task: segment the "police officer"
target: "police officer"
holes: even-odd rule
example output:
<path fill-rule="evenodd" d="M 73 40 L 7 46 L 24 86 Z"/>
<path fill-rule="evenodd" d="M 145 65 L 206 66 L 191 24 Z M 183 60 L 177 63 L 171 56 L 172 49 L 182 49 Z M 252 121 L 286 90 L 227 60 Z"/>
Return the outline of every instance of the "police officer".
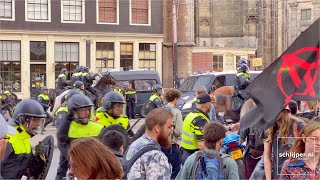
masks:
<path fill-rule="evenodd" d="M 70 89 L 72 90 L 69 90 L 67 94 L 63 97 L 62 97 L 61 101 L 61 105 L 57 110 L 55 113 L 56 125 L 58 129 L 59 127 L 58 128 L 59 125 L 59 120 L 63 119 L 66 115 L 68 111 L 67 103 L 68 99 L 74 95 L 79 94 L 81 94 L 81 92 L 75 89 Z"/>
<path fill-rule="evenodd" d="M 116 84 L 114 87 L 113 91 L 117 92 L 118 93 L 123 95 L 123 93 L 121 89 L 120 88 L 119 84 Z"/>
<path fill-rule="evenodd" d="M 38 97 L 37 101 L 41 104 L 47 116 L 45 120 L 42 124 L 41 129 L 41 133 L 42 135 L 45 130 L 45 127 L 51 122 L 53 121 L 52 117 L 50 115 L 47 111 L 51 105 L 51 100 L 49 96 L 48 97 L 48 93 L 49 89 L 45 86 L 44 86 L 42 87 L 41 88 L 41 93 Z M 54 123 L 53 125 L 55 125 Z"/>
<path fill-rule="evenodd" d="M 157 84 L 156 83 L 153 87 L 153 92 L 149 99 L 149 112 L 154 109 L 157 108 L 164 107 L 164 104 L 161 98 L 161 96 L 163 93 L 162 89 L 163 89 L 161 85 Z"/>
<path fill-rule="evenodd" d="M 9 96 L 10 100 L 11 98 L 11 94 L 12 96 L 11 91 L 11 86 L 5 86 L 5 91 L 3 93 Z"/>
<path fill-rule="evenodd" d="M 250 81 L 250 75 L 248 73 L 249 68 L 247 64 L 239 64 L 238 68 L 237 69 L 237 73 L 235 79 L 235 86 L 236 90 L 240 91 L 243 90 L 249 85 Z"/>
<path fill-rule="evenodd" d="M 235 111 L 240 111 L 241 108 L 244 101 L 248 99 L 248 95 L 246 91 L 244 89 L 248 86 L 251 81 L 250 80 L 250 76 L 247 71 L 249 70 L 249 68 L 247 64 L 243 63 L 239 64 L 239 65 L 237 69 L 238 73 L 236 75 L 235 79 L 235 83 L 234 90 L 235 88 L 234 94 L 232 98 L 232 110 Z"/>
<path fill-rule="evenodd" d="M 72 89 L 68 91 L 68 93 L 61 99 L 62 103 L 61 105 L 55 113 L 55 116 L 56 126 L 59 130 L 59 126 L 61 122 L 62 121 L 66 121 L 67 119 L 68 111 L 67 102 L 72 96 L 78 94 L 82 94 L 78 90 Z M 65 156 L 61 153 L 60 154 L 60 158 L 59 165 L 57 171 L 56 180 L 64 179 L 63 178 L 67 176 L 66 175 L 68 168 L 68 162 Z"/>
<path fill-rule="evenodd" d="M 180 153 L 181 163 L 184 164 L 184 163 L 188 157 L 196 151 L 201 150 L 205 148 L 203 137 L 203 127 L 204 127 L 206 123 L 210 122 L 210 119 L 208 114 L 210 111 L 212 106 L 213 106 L 211 98 L 209 94 L 205 93 L 201 94 L 199 94 L 196 101 L 197 104 L 195 109 L 186 116 L 183 122 L 182 129 L 181 151 Z M 240 127 L 240 123 L 235 123 L 237 124 L 227 125 L 229 126 L 224 126 L 227 131 L 235 131 Z"/>
<path fill-rule="evenodd" d="M 4 104 L 8 105 L 7 106 L 7 109 L 11 117 L 12 117 L 13 112 L 15 104 L 14 100 L 12 99 L 11 86 L 5 86 L 5 91 L 3 93 L 3 97 L 0 98 L 3 98 Z"/>
<path fill-rule="evenodd" d="M 181 163 L 184 164 L 184 163 L 188 157 L 196 151 L 201 150 L 205 148 L 204 143 L 203 136 L 203 132 L 202 132 L 204 125 L 210 121 L 208 114 L 210 112 L 212 104 L 211 101 L 210 95 L 206 93 L 205 93 L 198 95 L 196 102 L 197 104 L 195 109 L 186 116 L 183 122 L 182 128 L 181 153 Z"/>
<path fill-rule="evenodd" d="M 125 116 L 122 114 L 123 110 L 123 106 L 126 102 L 123 96 L 117 92 L 111 91 L 104 95 L 102 105 L 101 107 L 97 109 L 96 118 L 97 122 L 107 127 L 113 124 L 118 124 L 123 125 L 124 129 L 128 129 L 130 128 L 129 119 Z"/>
<path fill-rule="evenodd" d="M 62 68 L 57 80 L 57 96 L 58 96 L 68 88 L 66 87 L 70 85 L 69 84 L 67 81 L 67 77 L 68 73 L 67 69 L 63 68 Z"/>
<path fill-rule="evenodd" d="M 248 61 L 246 59 L 242 58 L 240 58 L 239 63 L 240 64 L 244 64 L 248 66 L 249 68 Z"/>
<path fill-rule="evenodd" d="M 63 156 L 68 159 L 67 153 L 71 142 L 75 139 L 89 137 L 96 137 L 100 138 L 100 136 L 106 132 L 104 127 L 98 123 L 94 122 L 92 118 L 93 104 L 89 98 L 82 94 L 75 94 L 70 97 L 67 101 L 68 112 L 65 118 L 61 119 L 57 133 L 58 147 Z M 62 171 L 59 171 L 60 175 L 63 176 Z"/>
<path fill-rule="evenodd" d="M 73 89 L 77 90 L 83 93 L 84 95 L 85 93 L 85 87 L 83 82 L 81 81 L 75 81 L 75 83 L 73 85 Z"/>
<path fill-rule="evenodd" d="M 83 82 L 84 86 L 84 88 L 91 92 L 91 93 L 95 95 L 96 98 L 99 97 L 99 92 L 98 94 L 97 90 L 90 86 L 93 84 L 93 79 L 94 81 L 95 77 L 94 75 L 90 75 L 89 72 L 89 68 L 87 67 L 83 67 L 83 72 L 81 76 L 81 81 Z"/>
<path fill-rule="evenodd" d="M 76 70 L 74 74 L 72 75 L 71 80 L 72 85 L 73 84 L 77 81 L 81 81 L 82 72 L 83 70 L 83 66 L 79 66 Z"/>
<path fill-rule="evenodd" d="M 21 179 L 23 175 L 30 177 L 34 177 L 35 180 L 39 178 L 34 176 L 42 171 L 42 168 L 45 162 L 40 157 L 39 153 L 35 155 L 32 152 L 31 144 L 30 139 L 35 135 L 37 130 L 39 127 L 42 120 L 41 119 L 46 117 L 43 107 L 37 101 L 29 99 L 25 99 L 18 103 L 15 110 L 13 115 L 13 119 L 9 121 L 9 124 L 13 126 L 16 131 L 16 135 L 8 135 L 7 146 L 5 153 L 4 158 L 1 162 L 1 176 L 5 179 Z"/>
<path fill-rule="evenodd" d="M 137 98 L 136 91 L 133 89 L 131 84 L 129 84 L 128 87 L 127 92 L 126 90 L 125 94 L 127 105 L 127 116 L 128 116 L 130 120 L 131 118 L 133 119 L 137 118 L 135 116 L 136 113 L 135 112 L 135 105 L 137 102 Z"/>

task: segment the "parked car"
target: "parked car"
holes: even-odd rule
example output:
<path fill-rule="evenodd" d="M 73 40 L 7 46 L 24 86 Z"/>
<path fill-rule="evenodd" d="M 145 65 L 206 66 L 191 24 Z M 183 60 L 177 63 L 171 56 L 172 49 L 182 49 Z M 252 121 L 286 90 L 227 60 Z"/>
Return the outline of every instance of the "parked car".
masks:
<path fill-rule="evenodd" d="M 222 87 L 223 86 L 232 86 L 234 85 L 235 77 L 237 72 L 235 71 L 228 71 L 226 72 L 221 72 L 207 73 L 195 75 L 192 75 L 186 78 L 183 83 L 180 87 L 179 90 L 181 91 L 182 95 L 177 104 L 177 108 L 179 108 L 184 116 L 189 113 L 192 109 L 192 101 L 195 96 L 195 91 L 199 88 L 203 86 L 206 87 L 209 92 L 211 92 L 218 88 Z M 256 78 L 262 71 L 251 71 L 249 72 L 250 76 L 251 81 L 252 80 Z"/>
<path fill-rule="evenodd" d="M 160 78 L 158 73 L 159 72 L 150 70 L 151 71 L 115 71 L 111 72 L 111 74 L 115 79 L 121 88 L 122 87 L 127 87 L 130 83 L 135 90 L 137 94 L 137 103 L 135 108 L 135 112 L 141 116 L 141 108 L 149 99 L 152 93 L 152 89 L 153 85 L 157 84 L 161 84 Z"/>

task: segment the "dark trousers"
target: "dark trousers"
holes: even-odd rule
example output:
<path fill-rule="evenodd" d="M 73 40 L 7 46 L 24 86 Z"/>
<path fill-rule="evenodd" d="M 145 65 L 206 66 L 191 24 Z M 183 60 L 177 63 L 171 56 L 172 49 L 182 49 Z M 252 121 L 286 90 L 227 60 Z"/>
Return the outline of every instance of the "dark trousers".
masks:
<path fill-rule="evenodd" d="M 127 101 L 127 114 L 128 118 L 135 118 L 135 114 L 136 116 L 135 111 L 135 102 L 129 101 Z"/>
<path fill-rule="evenodd" d="M 68 160 L 66 159 L 64 155 L 63 156 L 61 152 L 60 154 L 60 158 L 59 165 L 57 170 L 57 174 L 55 179 L 58 180 L 60 180 L 67 176 L 67 173 L 69 166 Z"/>
<path fill-rule="evenodd" d="M 162 152 L 166 155 L 172 167 L 172 170 L 171 179 L 175 179 L 179 172 L 181 168 L 181 164 L 179 156 L 179 146 L 176 144 L 172 144 L 171 148 L 165 149 L 166 148 L 162 148 Z"/>
<path fill-rule="evenodd" d="M 261 158 L 256 159 L 252 158 L 250 154 L 248 154 L 244 157 L 245 173 L 245 178 L 248 179 L 249 179 L 256 166 L 256 165 L 260 160 Z"/>
<path fill-rule="evenodd" d="M 180 160 L 182 167 L 187 158 L 191 155 L 196 151 L 198 150 L 190 150 L 184 149 L 182 146 L 180 149 Z"/>

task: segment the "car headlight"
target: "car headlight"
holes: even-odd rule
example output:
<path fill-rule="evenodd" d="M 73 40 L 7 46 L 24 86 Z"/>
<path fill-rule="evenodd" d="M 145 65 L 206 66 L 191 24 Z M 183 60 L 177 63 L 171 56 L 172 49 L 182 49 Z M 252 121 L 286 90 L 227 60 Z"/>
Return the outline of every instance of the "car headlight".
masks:
<path fill-rule="evenodd" d="M 187 102 L 183 105 L 182 110 L 191 109 L 192 107 L 193 101 L 192 100 Z"/>

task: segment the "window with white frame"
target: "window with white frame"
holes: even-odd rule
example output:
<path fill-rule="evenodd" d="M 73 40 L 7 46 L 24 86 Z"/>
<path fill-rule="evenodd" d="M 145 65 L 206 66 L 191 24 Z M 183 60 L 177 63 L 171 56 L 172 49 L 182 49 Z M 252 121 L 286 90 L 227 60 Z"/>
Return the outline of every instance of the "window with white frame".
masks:
<path fill-rule="evenodd" d="M 56 42 L 55 45 L 55 58 L 54 58 L 56 62 L 79 62 L 79 43 L 75 42 Z"/>
<path fill-rule="evenodd" d="M 55 78 L 57 78 L 60 72 L 61 68 L 65 68 L 72 73 L 69 74 L 70 78 L 72 74 L 75 71 L 76 67 L 79 63 L 79 43 L 77 42 L 55 42 L 55 50 L 54 57 L 56 70 L 55 68 Z"/>
<path fill-rule="evenodd" d="M 44 41 L 30 41 L 30 61 L 33 62 L 46 62 L 46 42 Z"/>
<path fill-rule="evenodd" d="M 98 22 L 101 23 L 118 23 L 118 0 L 97 0 L 98 2 Z"/>
<path fill-rule="evenodd" d="M 213 55 L 213 71 L 217 71 L 219 72 L 223 71 L 223 55 Z"/>
<path fill-rule="evenodd" d="M 147 69 L 152 70 L 156 70 L 156 44 L 154 43 L 139 43 L 139 69 L 142 69 L 146 70 Z"/>
<path fill-rule="evenodd" d="M 97 42 L 96 45 L 96 70 L 101 71 L 101 72 L 108 71 L 114 69 L 114 43 L 112 42 Z"/>
<path fill-rule="evenodd" d="M 150 0 L 131 0 L 131 24 L 146 24 L 144 25 L 150 24 L 149 20 L 150 12 Z"/>
<path fill-rule="evenodd" d="M 21 91 L 21 46 L 20 41 L 13 41 L 1 40 L 0 43 L 0 66 L 1 86 L 3 87 L 10 86 L 12 90 L 12 91 L 19 92 Z"/>
<path fill-rule="evenodd" d="M 62 21 L 65 22 L 84 22 L 84 0 L 63 0 L 61 1 L 62 5 Z"/>
<path fill-rule="evenodd" d="M 13 6 L 14 4 L 13 0 L 0 0 L 0 19 L 12 19 L 13 17 L 14 10 Z"/>
<path fill-rule="evenodd" d="M 49 0 L 27 0 L 27 19 L 30 20 L 45 20 L 45 21 L 49 20 Z"/>
<path fill-rule="evenodd" d="M 301 10 L 301 20 L 310 20 L 311 18 L 311 9 L 305 9 Z"/>

